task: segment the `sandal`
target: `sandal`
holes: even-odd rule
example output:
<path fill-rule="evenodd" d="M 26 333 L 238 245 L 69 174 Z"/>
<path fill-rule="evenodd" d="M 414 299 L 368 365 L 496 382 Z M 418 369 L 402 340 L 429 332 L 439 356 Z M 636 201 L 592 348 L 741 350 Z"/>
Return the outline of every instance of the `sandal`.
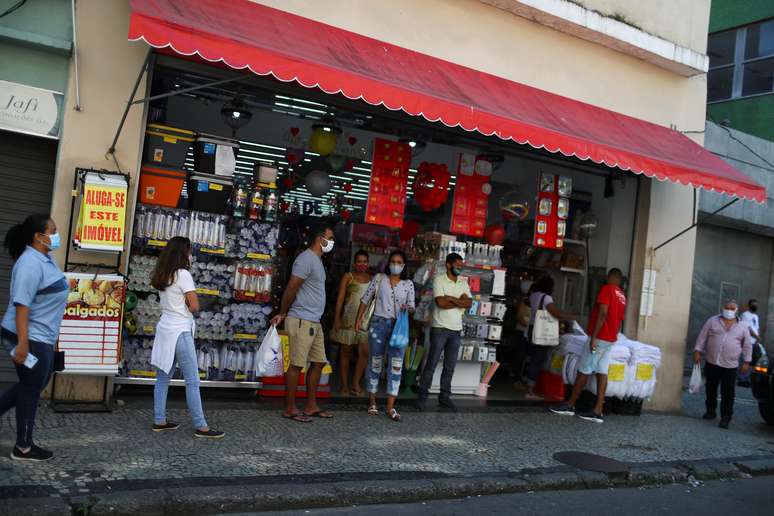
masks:
<path fill-rule="evenodd" d="M 333 414 L 323 410 L 319 410 L 314 412 L 308 413 L 304 412 L 303 414 L 308 417 L 310 418 L 331 419 L 334 417 Z"/>
<path fill-rule="evenodd" d="M 401 421 L 401 417 L 400 415 L 395 408 L 392 408 L 387 414 L 387 415 L 391 420 L 395 422 L 399 422 Z"/>
<path fill-rule="evenodd" d="M 378 415 L 378 409 L 376 405 L 374 404 L 372 405 L 370 405 L 368 409 L 368 414 L 371 415 Z"/>
<path fill-rule="evenodd" d="M 300 412 L 299 413 L 291 414 L 283 413 L 282 416 L 283 418 L 292 420 L 296 422 L 303 423 L 312 423 L 312 418 Z"/>

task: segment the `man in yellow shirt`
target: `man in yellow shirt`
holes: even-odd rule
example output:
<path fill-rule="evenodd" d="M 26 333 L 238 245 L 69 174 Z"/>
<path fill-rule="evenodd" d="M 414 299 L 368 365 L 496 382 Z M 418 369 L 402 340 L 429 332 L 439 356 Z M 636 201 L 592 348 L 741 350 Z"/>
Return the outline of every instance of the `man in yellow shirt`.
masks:
<path fill-rule="evenodd" d="M 467 281 L 459 278 L 463 264 L 463 258 L 458 253 L 450 253 L 446 259 L 446 273 L 435 277 L 433 284 L 433 294 L 435 302 L 433 309 L 430 350 L 420 381 L 419 399 L 417 401 L 417 410 L 425 411 L 427 398 L 435 370 L 443 353 L 444 357 L 439 404 L 448 410 L 456 411 L 456 407 L 451 398 L 451 383 L 457 360 L 461 340 L 462 322 L 463 315 L 472 305 L 472 295 Z"/>

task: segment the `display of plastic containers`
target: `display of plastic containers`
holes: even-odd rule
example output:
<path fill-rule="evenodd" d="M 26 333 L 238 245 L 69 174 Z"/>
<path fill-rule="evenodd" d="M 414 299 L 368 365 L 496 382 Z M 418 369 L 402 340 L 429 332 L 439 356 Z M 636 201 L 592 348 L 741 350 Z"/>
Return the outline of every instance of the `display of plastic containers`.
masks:
<path fill-rule="evenodd" d="M 141 203 L 176 208 L 178 204 L 186 176 L 185 172 L 181 170 L 157 165 L 146 164 L 141 167 L 139 190 Z"/>
<path fill-rule="evenodd" d="M 222 176 L 232 176 L 235 170 L 235 163 L 239 148 L 238 141 L 226 138 L 200 133 L 196 139 L 194 149 L 194 161 L 196 171 L 200 173 L 214 174 Z M 233 155 L 233 159 L 229 160 L 228 155 L 229 150 Z M 221 148 L 219 156 L 218 146 Z"/>
<path fill-rule="evenodd" d="M 191 145 L 195 140 L 195 134 L 193 131 L 157 124 L 148 124 L 146 130 L 146 136 L 144 150 L 144 161 L 148 163 L 159 164 L 174 168 L 183 168 L 188 150 Z"/>
<path fill-rule="evenodd" d="M 189 176 L 187 192 L 188 196 L 188 208 L 191 210 L 200 211 L 217 214 L 225 214 L 229 206 L 229 202 L 233 188 L 233 181 L 229 178 L 221 177 L 197 173 L 193 173 Z"/>

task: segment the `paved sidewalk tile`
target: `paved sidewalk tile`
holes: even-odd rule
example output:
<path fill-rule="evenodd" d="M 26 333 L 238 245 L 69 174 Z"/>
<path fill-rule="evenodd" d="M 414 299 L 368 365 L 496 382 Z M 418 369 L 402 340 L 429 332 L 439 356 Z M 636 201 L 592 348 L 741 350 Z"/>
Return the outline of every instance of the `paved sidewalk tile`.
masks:
<path fill-rule="evenodd" d="M 147 488 L 154 488 L 154 480 L 168 481 L 201 478 L 205 490 L 207 478 L 238 477 L 284 477 L 291 479 L 298 475 L 336 475 L 357 480 L 358 474 L 388 472 L 453 475 L 512 472 L 560 465 L 551 458 L 556 451 L 575 450 L 599 454 L 623 461 L 646 462 L 690 460 L 727 457 L 769 456 L 774 453 L 774 431 L 760 423 L 751 421 L 725 431 L 694 416 L 645 414 L 641 417 L 608 417 L 603 425 L 593 425 L 577 419 L 554 416 L 544 411 L 483 413 L 419 413 L 406 411 L 399 425 L 383 417 L 369 417 L 364 412 L 340 411 L 333 420 L 318 420 L 306 425 L 280 418 L 279 411 L 210 406 L 206 416 L 213 427 L 227 431 L 225 439 L 218 441 L 194 440 L 187 412 L 181 409 L 170 410 L 169 418 L 183 423 L 178 431 L 156 434 L 151 431 L 152 412 L 150 399 L 104 414 L 58 414 L 42 406 L 35 440 L 55 451 L 55 459 L 45 464 L 19 464 L 8 459 L 16 429 L 12 412 L 0 418 L 0 497 L 7 496 L 9 486 L 36 486 L 48 495 L 72 495 L 120 488 L 121 481 L 147 481 Z"/>

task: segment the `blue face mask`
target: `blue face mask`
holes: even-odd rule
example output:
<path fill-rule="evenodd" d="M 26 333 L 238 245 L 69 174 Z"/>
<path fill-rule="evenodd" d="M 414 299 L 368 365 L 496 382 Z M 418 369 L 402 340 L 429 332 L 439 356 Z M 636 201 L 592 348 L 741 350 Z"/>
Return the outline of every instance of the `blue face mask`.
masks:
<path fill-rule="evenodd" d="M 48 235 L 50 242 L 50 244 L 44 244 L 50 251 L 54 251 L 60 248 L 61 244 L 60 235 L 57 233 L 53 233 L 55 234 Z"/>

